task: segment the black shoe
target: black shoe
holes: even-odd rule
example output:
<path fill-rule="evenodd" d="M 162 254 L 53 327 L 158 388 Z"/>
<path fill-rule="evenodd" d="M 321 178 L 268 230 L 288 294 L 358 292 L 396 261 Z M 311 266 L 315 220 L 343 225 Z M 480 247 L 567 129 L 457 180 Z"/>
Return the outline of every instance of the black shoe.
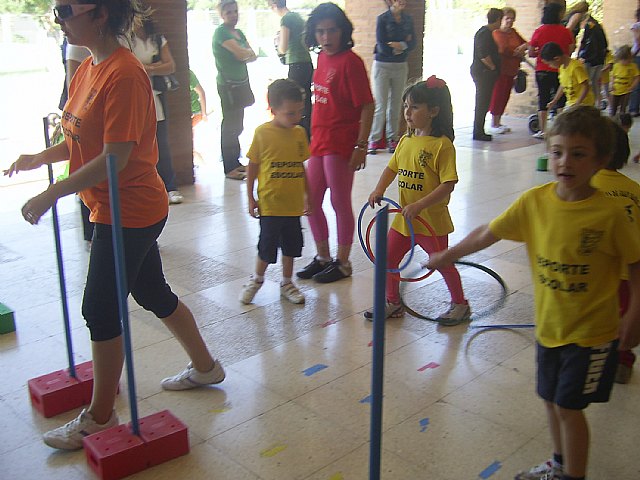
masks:
<path fill-rule="evenodd" d="M 312 277 L 316 282 L 321 283 L 331 283 L 342 279 L 351 276 L 352 272 L 351 266 L 341 265 L 340 260 L 334 260 L 323 270 Z"/>
<path fill-rule="evenodd" d="M 492 136 L 488 134 L 484 133 L 479 133 L 481 134 L 474 134 L 473 136 L 473 140 L 484 141 L 492 141 Z"/>
<path fill-rule="evenodd" d="M 315 275 L 323 271 L 331 262 L 322 262 L 315 257 L 314 257 L 313 261 L 307 265 L 301 270 L 296 273 L 297 277 L 303 279 L 311 279 Z"/>

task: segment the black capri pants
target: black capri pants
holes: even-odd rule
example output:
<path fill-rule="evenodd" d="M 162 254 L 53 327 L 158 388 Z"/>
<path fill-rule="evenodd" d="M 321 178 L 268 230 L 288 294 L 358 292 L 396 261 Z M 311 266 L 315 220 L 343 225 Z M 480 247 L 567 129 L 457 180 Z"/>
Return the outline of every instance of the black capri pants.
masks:
<path fill-rule="evenodd" d="M 554 97 L 560 85 L 559 82 L 558 73 L 550 71 L 537 71 L 535 75 L 537 87 L 538 87 L 538 111 L 547 111 L 547 105 Z M 564 108 L 566 101 L 566 97 L 564 94 L 556 104 L 556 108 Z"/>
<path fill-rule="evenodd" d="M 157 240 L 166 222 L 166 218 L 151 226 L 142 228 L 123 228 L 123 240 L 128 293 L 145 309 L 152 312 L 159 318 L 167 318 L 177 309 L 178 298 L 171 290 L 164 277 Z M 82 314 L 90 331 L 91 341 L 105 341 L 121 336 L 122 330 L 119 312 L 111 225 L 96 223 L 92 243 L 87 277 L 82 306 Z"/>

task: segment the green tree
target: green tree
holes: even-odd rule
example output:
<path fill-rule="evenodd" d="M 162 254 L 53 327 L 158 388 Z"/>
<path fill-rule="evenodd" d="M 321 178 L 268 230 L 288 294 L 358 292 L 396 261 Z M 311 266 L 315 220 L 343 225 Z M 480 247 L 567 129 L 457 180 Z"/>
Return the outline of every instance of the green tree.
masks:
<path fill-rule="evenodd" d="M 41 15 L 49 12 L 52 7 L 52 2 L 49 0 L 0 0 L 0 13 L 19 13 Z"/>

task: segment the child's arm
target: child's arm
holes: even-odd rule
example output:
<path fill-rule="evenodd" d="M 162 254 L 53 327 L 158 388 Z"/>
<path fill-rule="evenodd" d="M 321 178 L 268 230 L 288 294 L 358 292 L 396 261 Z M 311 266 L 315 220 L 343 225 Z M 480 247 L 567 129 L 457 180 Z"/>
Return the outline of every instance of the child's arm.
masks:
<path fill-rule="evenodd" d="M 640 266 L 640 262 L 628 265 L 630 294 L 629 306 L 621 321 L 619 335 L 620 341 L 619 346 L 619 350 L 628 350 L 640 344 Z"/>
<path fill-rule="evenodd" d="M 259 164 L 257 163 L 250 162 L 247 167 L 247 176 L 246 181 L 248 201 L 248 210 L 250 215 L 255 218 L 259 218 L 259 205 L 254 196 L 254 184 L 258 174 L 259 170 Z"/>
<path fill-rule="evenodd" d="M 309 216 L 312 212 L 312 208 L 308 197 L 309 187 L 306 172 L 306 170 L 303 165 L 303 174 L 305 191 L 304 194 L 304 215 Z"/>
<path fill-rule="evenodd" d="M 557 103 L 560 99 L 564 93 L 564 90 L 561 84 L 558 88 L 554 97 L 547 105 L 547 109 L 552 109 Z"/>
<path fill-rule="evenodd" d="M 591 89 L 589 82 L 590 81 L 585 81 L 580 84 L 582 88 L 581 94 L 580 95 L 577 99 L 574 105 L 576 106 L 582 104 L 582 103 Z"/>
<path fill-rule="evenodd" d="M 402 210 L 403 216 L 408 220 L 412 220 L 419 215 L 422 210 L 440 202 L 453 192 L 456 182 L 452 181 L 442 183 L 431 192 L 416 202 L 406 205 Z"/>
<path fill-rule="evenodd" d="M 396 177 L 396 173 L 388 167 L 385 167 L 375 188 L 371 193 L 368 200 L 369 205 L 373 208 L 376 203 L 379 205 L 381 204 L 381 198 L 383 197 L 386 190 Z"/>
<path fill-rule="evenodd" d="M 431 269 L 436 269 L 444 267 L 451 264 L 460 258 L 486 248 L 500 240 L 490 231 L 488 223 L 477 228 L 460 242 L 454 246 L 439 252 L 431 253 L 428 261 L 425 266 Z"/>

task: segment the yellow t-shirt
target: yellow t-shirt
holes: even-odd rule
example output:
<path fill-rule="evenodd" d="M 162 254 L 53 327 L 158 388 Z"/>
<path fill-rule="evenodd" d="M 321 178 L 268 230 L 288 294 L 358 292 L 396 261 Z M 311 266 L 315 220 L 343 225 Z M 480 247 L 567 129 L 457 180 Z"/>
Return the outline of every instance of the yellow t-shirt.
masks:
<path fill-rule="evenodd" d="M 617 292 L 623 266 L 640 261 L 640 237 L 636 226 L 614 202 L 609 201 L 604 193 L 598 190 L 586 200 L 572 202 L 561 201 L 556 194 L 556 181 L 529 190 L 522 195 L 504 212 L 490 223 L 489 228 L 496 237 L 526 243 L 534 282 L 536 330 L 536 338 L 545 348 L 573 344 L 588 347 L 598 345 L 617 338 L 619 325 Z"/>
<path fill-rule="evenodd" d="M 456 157 L 455 149 L 448 137 L 416 136 L 408 136 L 404 135 L 401 139 L 387 167 L 397 174 L 397 178 L 400 197 L 399 204 L 403 207 L 419 200 L 430 193 L 442 183 L 450 181 L 457 182 Z M 450 197 L 448 196 L 440 202 L 421 211 L 419 216 L 425 220 L 434 230 L 436 234 L 440 236 L 448 234 L 454 230 L 452 221 L 447 207 Z M 396 215 L 391 227 L 403 235 L 409 236 L 410 232 L 405 220 L 401 215 Z M 413 220 L 413 227 L 416 234 L 431 236 L 431 233 L 417 220 Z"/>
<path fill-rule="evenodd" d="M 619 62 L 615 62 L 612 71 L 613 83 L 613 87 L 612 91 L 613 95 L 619 96 L 627 94 L 631 92 L 631 87 L 635 78 L 640 75 L 640 71 L 637 65 L 633 62 L 627 65 L 625 65 Z"/>
<path fill-rule="evenodd" d="M 570 106 L 575 104 L 580 96 L 584 87 L 584 81 L 587 84 L 588 92 L 581 104 L 582 105 L 591 106 L 595 106 L 595 98 L 589 83 L 589 76 L 583 64 L 578 60 L 572 58 L 566 67 L 560 66 L 558 73 L 559 82 L 563 89 L 566 96 L 566 105 Z"/>
<path fill-rule="evenodd" d="M 612 170 L 602 169 L 592 178 L 591 183 L 593 187 L 602 191 L 620 207 L 627 217 L 629 222 L 634 223 L 638 228 L 640 237 L 640 184 L 620 172 Z M 627 265 L 624 265 L 622 279 L 628 279 Z"/>
<path fill-rule="evenodd" d="M 299 126 L 289 129 L 283 128 L 275 125 L 271 122 L 267 122 L 256 128 L 251 146 L 247 154 L 251 164 L 259 164 L 258 183 L 258 197 L 260 216 L 301 216 L 304 212 L 305 175 L 304 161 L 309 158 L 309 149 L 305 130 Z"/>
<path fill-rule="evenodd" d="M 608 49 L 606 55 L 605 59 L 604 66 L 610 66 L 612 67 L 614 63 L 614 58 L 612 52 Z M 601 77 L 601 83 L 604 84 L 608 84 L 610 81 L 610 77 L 611 69 L 602 72 Z"/>

